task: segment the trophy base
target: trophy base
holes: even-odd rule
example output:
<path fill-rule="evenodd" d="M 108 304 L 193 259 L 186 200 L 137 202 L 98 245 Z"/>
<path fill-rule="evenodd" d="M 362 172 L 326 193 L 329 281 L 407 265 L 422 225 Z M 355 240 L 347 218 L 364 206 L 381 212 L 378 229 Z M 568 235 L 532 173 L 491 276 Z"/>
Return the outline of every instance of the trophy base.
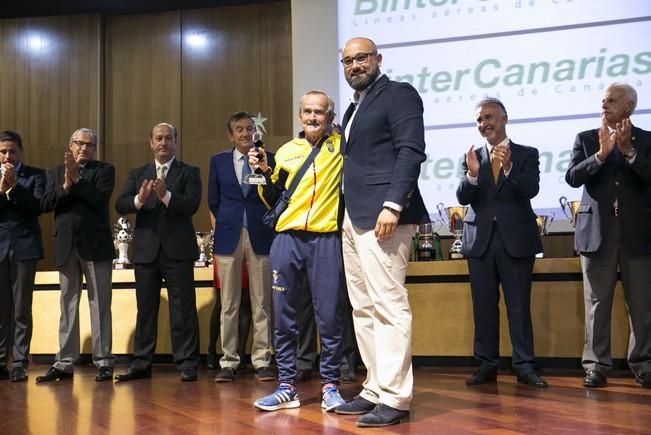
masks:
<path fill-rule="evenodd" d="M 264 176 L 259 174 L 249 174 L 244 177 L 243 182 L 244 184 L 255 185 L 266 185 L 266 180 Z"/>
<path fill-rule="evenodd" d="M 454 252 L 450 252 L 449 256 L 450 260 L 460 260 L 464 259 L 464 257 L 462 253 Z"/>
<path fill-rule="evenodd" d="M 130 263 L 113 263 L 113 269 L 116 270 L 133 269 L 133 265 Z"/>
<path fill-rule="evenodd" d="M 206 260 L 198 260 L 194 262 L 194 267 L 197 268 L 209 267 L 210 263 Z"/>

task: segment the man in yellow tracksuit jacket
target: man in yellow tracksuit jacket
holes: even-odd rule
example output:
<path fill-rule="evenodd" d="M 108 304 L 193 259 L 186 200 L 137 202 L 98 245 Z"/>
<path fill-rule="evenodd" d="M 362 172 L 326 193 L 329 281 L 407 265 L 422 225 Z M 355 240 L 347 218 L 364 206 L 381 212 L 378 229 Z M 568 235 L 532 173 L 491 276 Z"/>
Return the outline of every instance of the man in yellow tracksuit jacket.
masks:
<path fill-rule="evenodd" d="M 256 150 L 249 153 L 251 165 L 258 163 L 267 180 L 267 185 L 258 188 L 262 198 L 269 208 L 289 185 L 315 146 L 321 148 L 297 186 L 286 209 L 275 224 L 277 233 L 270 251 L 275 330 L 274 338 L 280 385 L 274 393 L 254 401 L 255 408 L 267 411 L 301 406 L 295 387 L 297 338 L 296 308 L 301 291 L 308 291 L 301 283 L 305 275 L 309 284 L 321 346 L 320 370 L 322 387 L 322 407 L 329 412 L 344 403 L 338 391 L 342 350 L 341 343 L 343 328 L 342 312 L 343 292 L 341 245 L 338 221 L 340 184 L 343 161 L 340 151 L 340 135 L 330 130 L 334 115 L 334 102 L 322 91 L 310 91 L 303 96 L 299 104 L 299 116 L 303 130 L 298 137 L 283 145 L 276 153 L 273 171 L 266 163 L 263 150 L 258 161 Z"/>

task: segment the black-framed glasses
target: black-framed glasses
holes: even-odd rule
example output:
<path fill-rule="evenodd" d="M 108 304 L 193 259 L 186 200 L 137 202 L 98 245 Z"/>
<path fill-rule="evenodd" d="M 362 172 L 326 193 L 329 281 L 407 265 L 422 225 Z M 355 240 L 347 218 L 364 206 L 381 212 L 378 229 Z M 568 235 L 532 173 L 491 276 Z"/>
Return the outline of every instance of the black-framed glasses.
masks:
<path fill-rule="evenodd" d="M 81 148 L 81 147 L 85 146 L 90 148 L 95 147 L 95 143 L 91 142 L 87 142 L 79 140 L 74 140 L 76 141 L 72 141 L 72 143 Z"/>
<path fill-rule="evenodd" d="M 366 64 L 371 56 L 377 55 L 373 52 L 362 52 L 350 57 L 346 57 L 340 60 L 344 67 L 348 67 L 352 66 L 355 61 L 360 65 Z"/>

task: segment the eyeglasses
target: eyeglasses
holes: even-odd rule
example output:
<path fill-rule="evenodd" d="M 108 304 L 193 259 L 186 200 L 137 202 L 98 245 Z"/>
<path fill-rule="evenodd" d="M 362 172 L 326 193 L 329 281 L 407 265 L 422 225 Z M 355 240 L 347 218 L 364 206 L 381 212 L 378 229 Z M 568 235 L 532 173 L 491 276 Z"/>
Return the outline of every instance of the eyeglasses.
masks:
<path fill-rule="evenodd" d="M 360 65 L 366 64 L 370 56 L 374 56 L 377 54 L 372 52 L 363 52 L 359 53 L 352 57 L 346 57 L 340 60 L 344 67 L 348 67 L 352 66 L 355 61 Z"/>
<path fill-rule="evenodd" d="M 86 147 L 90 148 L 95 147 L 95 143 L 91 142 L 86 142 L 78 140 L 74 140 L 76 141 L 72 141 L 72 143 L 81 148 L 82 147 L 85 145 Z"/>

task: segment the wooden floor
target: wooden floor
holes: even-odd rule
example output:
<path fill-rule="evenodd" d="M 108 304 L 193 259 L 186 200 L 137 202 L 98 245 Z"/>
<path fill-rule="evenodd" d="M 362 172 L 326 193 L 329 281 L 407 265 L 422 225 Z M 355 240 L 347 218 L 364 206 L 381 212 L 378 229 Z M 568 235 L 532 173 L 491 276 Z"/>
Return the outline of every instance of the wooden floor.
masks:
<path fill-rule="evenodd" d="M 169 365 L 155 366 L 152 379 L 119 384 L 94 382 L 95 370 L 92 366 L 76 368 L 74 380 L 35 385 L 34 378 L 47 370 L 47 365 L 31 365 L 28 383 L 0 382 L 0 434 L 121 434 L 288 434 L 400 433 L 429 434 L 632 434 L 651 433 L 651 389 L 641 389 L 631 377 L 609 378 L 609 387 L 593 391 L 582 387 L 580 373 L 569 376 L 545 376 L 551 386 L 545 391 L 517 385 L 512 375 L 500 375 L 497 385 L 468 388 L 463 381 L 472 371 L 468 369 L 419 368 L 415 370 L 415 388 L 411 417 L 408 423 L 381 429 L 362 429 L 355 426 L 356 418 L 324 413 L 320 408 L 319 382 L 315 380 L 298 385 L 302 408 L 268 413 L 255 410 L 252 405 L 253 400 L 274 390 L 275 383 L 255 381 L 251 372 L 243 374 L 232 383 L 220 384 L 213 383 L 214 371 L 202 368 L 198 382 L 181 384 L 177 372 Z M 347 400 L 359 391 L 359 383 L 343 385 L 342 392 Z"/>

